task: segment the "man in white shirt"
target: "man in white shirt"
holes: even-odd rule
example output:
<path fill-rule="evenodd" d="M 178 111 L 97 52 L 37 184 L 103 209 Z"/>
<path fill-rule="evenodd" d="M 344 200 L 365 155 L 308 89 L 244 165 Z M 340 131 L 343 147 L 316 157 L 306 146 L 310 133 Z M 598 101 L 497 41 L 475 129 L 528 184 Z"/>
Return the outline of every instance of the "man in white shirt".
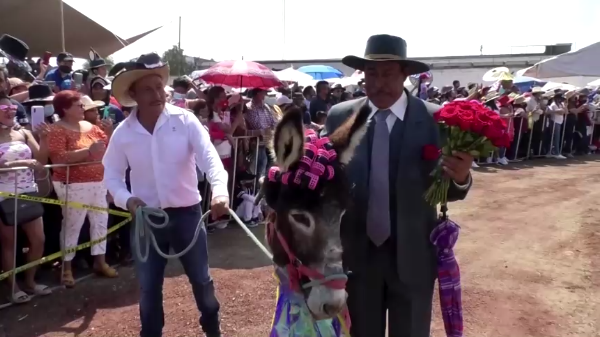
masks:
<path fill-rule="evenodd" d="M 118 126 L 114 132 L 103 160 L 104 168 L 104 181 L 117 206 L 129 210 L 133 215 L 138 207 L 145 206 L 161 208 L 168 214 L 170 220 L 166 229 L 153 229 L 159 248 L 164 252 L 169 252 L 170 246 L 178 253 L 189 245 L 202 215 L 200 204 L 201 199 L 197 186 L 196 166 L 205 173 L 212 187 L 211 211 L 214 218 L 228 213 L 229 198 L 227 188 L 228 176 L 206 130 L 192 112 L 167 104 L 164 88 L 168 79 L 169 69 L 167 64 L 162 64 L 157 54 L 142 55 L 127 71 L 118 75 L 112 83 L 113 94 L 120 103 L 126 106 L 137 105 L 125 121 Z M 180 260 L 190 281 L 196 302 L 201 314 L 200 323 L 207 337 L 220 337 L 219 316 L 219 303 L 214 294 L 213 282 L 209 274 L 206 229 L 202 226 L 197 242 Z M 136 269 L 140 287 L 141 337 L 161 337 L 164 324 L 162 289 L 166 260 L 151 247 L 146 262 L 136 261 Z M 124 183 L 125 171 L 130 166 L 131 194 Z"/>
<path fill-rule="evenodd" d="M 567 111 L 563 102 L 565 100 L 561 94 L 557 94 L 549 107 L 552 124 L 549 128 L 549 132 L 551 133 L 551 145 L 550 152 L 547 156 L 558 159 L 566 159 L 566 157 L 560 154 L 560 143 L 562 136 L 562 127 Z"/>

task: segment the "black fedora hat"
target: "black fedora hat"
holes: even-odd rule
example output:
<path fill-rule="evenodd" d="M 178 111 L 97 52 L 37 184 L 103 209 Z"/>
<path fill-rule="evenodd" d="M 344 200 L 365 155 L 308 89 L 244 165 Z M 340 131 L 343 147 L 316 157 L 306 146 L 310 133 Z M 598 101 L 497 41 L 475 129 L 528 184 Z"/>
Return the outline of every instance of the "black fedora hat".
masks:
<path fill-rule="evenodd" d="M 90 69 L 94 69 L 106 66 L 108 66 L 108 65 L 104 59 L 94 59 L 96 60 L 91 60 L 89 63 L 89 67 Z"/>
<path fill-rule="evenodd" d="M 342 85 L 338 83 L 331 87 L 331 91 L 333 91 L 337 89 L 339 89 L 343 91 L 345 91 L 345 89 Z"/>
<path fill-rule="evenodd" d="M 28 87 L 29 98 L 22 103 L 48 102 L 50 102 L 54 99 L 54 94 L 49 86 L 45 84 L 34 84 Z"/>
<path fill-rule="evenodd" d="M 31 71 L 31 67 L 29 65 L 26 61 L 26 59 L 29 49 L 28 45 L 22 41 L 8 34 L 5 34 L 0 37 L 0 55 L 4 56 L 14 63 L 20 68 L 26 71 Z"/>
<path fill-rule="evenodd" d="M 347 56 L 342 59 L 342 63 L 352 68 L 360 70 L 364 70 L 366 62 L 397 61 L 406 67 L 407 75 L 412 75 L 426 72 L 430 70 L 429 66 L 424 63 L 407 58 L 407 45 L 405 40 L 399 37 L 383 34 L 381 35 L 373 35 L 368 39 L 364 57 L 352 56 Z"/>
<path fill-rule="evenodd" d="M 103 67 L 108 65 L 104 59 L 92 48 L 90 48 L 89 57 L 90 61 L 89 62 L 89 68 L 92 69 Z"/>

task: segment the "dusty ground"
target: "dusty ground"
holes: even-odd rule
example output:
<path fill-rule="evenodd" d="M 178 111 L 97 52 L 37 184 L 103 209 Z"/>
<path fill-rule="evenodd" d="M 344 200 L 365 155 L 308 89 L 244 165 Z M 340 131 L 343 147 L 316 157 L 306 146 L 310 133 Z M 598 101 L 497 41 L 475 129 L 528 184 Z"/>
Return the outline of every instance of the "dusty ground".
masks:
<path fill-rule="evenodd" d="M 466 336 L 487 337 L 565 337 L 569 336 L 600 337 L 600 263 L 597 250 L 600 246 L 600 157 L 588 157 L 583 161 L 538 161 L 513 165 L 508 168 L 486 167 L 475 172 L 475 185 L 467 201 L 451 204 L 451 215 L 463 227 L 457 250 L 461 265 Z M 120 268 L 121 277 L 117 280 L 92 279 L 85 281 L 72 290 L 62 290 L 50 297 L 33 301 L 26 306 L 12 307 L 0 311 L 0 336 L 19 337 L 48 336 L 112 336 L 137 336 L 139 327 L 136 282 L 131 268 Z M 210 236 L 211 265 L 223 311 L 222 323 L 225 336 L 266 336 L 273 312 L 275 283 L 268 262 L 238 228 L 231 228 Z M 188 283 L 178 263 L 170 263 L 165 284 L 164 298 L 166 317 L 165 337 L 199 336 L 196 310 Z M 433 336 L 438 337 L 445 335 L 436 309 Z"/>

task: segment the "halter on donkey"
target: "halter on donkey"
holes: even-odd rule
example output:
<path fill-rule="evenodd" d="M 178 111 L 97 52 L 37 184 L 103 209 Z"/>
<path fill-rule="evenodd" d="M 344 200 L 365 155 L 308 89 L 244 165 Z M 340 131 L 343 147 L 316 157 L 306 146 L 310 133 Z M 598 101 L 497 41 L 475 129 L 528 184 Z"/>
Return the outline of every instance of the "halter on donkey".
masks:
<path fill-rule="evenodd" d="M 302 112 L 296 108 L 288 109 L 276 127 L 273 144 L 276 166 L 271 168 L 266 179 L 262 182 L 258 200 L 264 197 L 272 212 L 268 215 L 267 232 L 267 241 L 273 253 L 273 260 L 276 266 L 276 274 L 280 282 L 278 294 L 277 307 L 270 337 L 331 337 L 348 336 L 350 320 L 347 314 L 345 285 L 347 278 L 342 266 L 342 246 L 340 236 L 340 221 L 350 202 L 350 188 L 346 180 L 343 169 L 349 162 L 355 149 L 366 132 L 370 108 L 366 106 L 355 113 L 337 130 L 329 137 L 319 138 L 313 130 L 304 130 Z"/>

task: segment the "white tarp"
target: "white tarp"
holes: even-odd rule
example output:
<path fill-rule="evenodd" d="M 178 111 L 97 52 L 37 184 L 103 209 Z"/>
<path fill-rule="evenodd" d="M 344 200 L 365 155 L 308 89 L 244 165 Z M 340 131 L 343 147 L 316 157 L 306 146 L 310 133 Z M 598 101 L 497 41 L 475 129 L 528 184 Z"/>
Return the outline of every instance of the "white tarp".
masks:
<path fill-rule="evenodd" d="M 533 66 L 519 71 L 517 74 L 521 76 L 528 76 L 541 79 L 575 77 L 591 77 L 595 78 L 600 77 L 600 41 L 591 45 L 581 49 L 563 54 L 541 61 Z"/>

